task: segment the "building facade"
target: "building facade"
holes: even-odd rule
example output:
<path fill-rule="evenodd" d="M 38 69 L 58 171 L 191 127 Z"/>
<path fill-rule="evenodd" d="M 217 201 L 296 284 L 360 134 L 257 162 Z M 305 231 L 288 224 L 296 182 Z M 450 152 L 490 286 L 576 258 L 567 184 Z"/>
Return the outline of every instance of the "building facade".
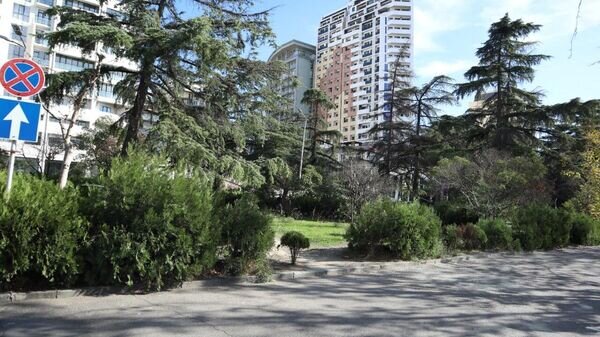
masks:
<path fill-rule="evenodd" d="M 71 46 L 61 46 L 50 52 L 47 42 L 41 34 L 57 29 L 57 19 L 46 14 L 47 10 L 53 6 L 68 6 L 100 15 L 123 15 L 115 9 L 114 2 L 110 1 L 101 6 L 98 1 L 92 0 L 3 0 L 0 4 L 0 65 L 10 59 L 19 57 L 32 59 L 43 67 L 47 74 L 66 71 L 76 71 L 93 67 L 97 61 L 94 55 L 83 55 L 78 48 Z M 38 141 L 34 143 L 18 143 L 17 161 L 22 163 L 18 166 L 23 169 L 30 169 L 37 164 L 39 170 L 46 169 L 49 163 L 58 164 L 62 159 L 62 137 L 64 129 L 68 126 L 68 118 L 72 114 L 73 108 L 68 99 L 59 105 L 48 105 L 49 110 L 42 109 Z M 124 107 L 117 101 L 113 93 L 114 85 L 123 78 L 117 74 L 99 84 L 94 95 L 88 96 L 73 131 L 73 141 L 76 146 L 80 139 L 80 135 L 94 128 L 95 123 L 101 118 L 116 121 L 124 111 Z M 126 60 L 116 58 L 110 51 L 99 46 L 99 51 L 105 56 L 104 63 L 136 69 L 136 65 Z M 0 140 L 0 149 L 6 150 L 10 149 L 10 142 Z M 0 95 L 7 97 L 12 96 L 0 87 Z M 82 156 L 83 151 L 76 151 L 75 161 Z M 29 162 L 25 166 L 24 161 Z"/>
<path fill-rule="evenodd" d="M 270 57 L 268 61 L 273 62 L 278 61 L 284 63 L 285 69 L 280 82 L 276 88 L 281 95 L 288 99 L 294 111 L 300 111 L 306 114 L 309 112 L 309 107 L 301 102 L 304 94 L 307 90 L 313 88 L 313 81 L 316 46 L 302 42 L 293 40 L 279 47 Z"/>
<path fill-rule="evenodd" d="M 373 136 L 369 134 L 369 130 L 378 123 L 384 121 L 390 108 L 385 102 L 389 97 L 392 80 L 391 75 L 391 68 L 401 55 L 401 62 L 412 66 L 413 44 L 413 7 L 412 0 L 350 0 L 346 7 L 323 17 L 319 27 L 315 73 L 315 86 L 327 94 L 336 106 L 333 110 L 321 112 L 326 120 L 330 130 L 338 130 L 342 135 L 342 143 L 363 144 L 373 140 Z"/>

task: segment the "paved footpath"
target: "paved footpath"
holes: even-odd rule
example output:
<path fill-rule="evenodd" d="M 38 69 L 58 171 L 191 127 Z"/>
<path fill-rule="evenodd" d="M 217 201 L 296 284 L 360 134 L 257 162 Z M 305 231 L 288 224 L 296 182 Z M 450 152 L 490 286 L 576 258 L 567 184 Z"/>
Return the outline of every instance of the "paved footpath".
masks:
<path fill-rule="evenodd" d="M 246 336 L 306 337 L 317 336 L 600 336 L 600 248 L 584 248 L 542 253 L 515 255 L 506 254 L 478 255 L 464 261 L 434 264 L 393 264 L 377 274 L 362 274 L 339 277 L 304 279 L 288 282 L 276 282 L 264 285 L 248 285 L 182 290 L 139 296 L 80 297 L 65 299 L 26 301 L 0 306 L 0 336 L 197 336 L 201 337 Z"/>

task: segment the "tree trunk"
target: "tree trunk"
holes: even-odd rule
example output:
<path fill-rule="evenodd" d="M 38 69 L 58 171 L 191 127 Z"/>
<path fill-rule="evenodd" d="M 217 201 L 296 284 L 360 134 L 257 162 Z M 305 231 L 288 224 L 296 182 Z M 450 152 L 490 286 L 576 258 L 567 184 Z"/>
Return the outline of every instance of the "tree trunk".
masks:
<path fill-rule="evenodd" d="M 128 123 L 127 129 L 121 152 L 121 156 L 126 157 L 130 145 L 138 141 L 139 129 L 144 111 L 151 79 L 151 74 L 153 65 L 153 61 L 146 60 L 143 65 L 142 74 L 133 107 L 129 110 Z"/>
<path fill-rule="evenodd" d="M 420 181 L 420 139 L 422 107 L 420 103 L 418 104 L 417 113 L 416 136 L 419 144 L 416 144 L 417 148 L 415 155 L 415 160 L 413 170 L 412 189 L 411 197 L 413 201 L 418 199 Z"/>

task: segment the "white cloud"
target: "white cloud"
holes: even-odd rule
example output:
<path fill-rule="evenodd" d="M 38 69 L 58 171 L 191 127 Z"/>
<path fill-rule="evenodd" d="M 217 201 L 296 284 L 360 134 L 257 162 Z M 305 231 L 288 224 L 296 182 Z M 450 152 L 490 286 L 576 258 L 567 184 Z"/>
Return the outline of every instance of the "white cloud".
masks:
<path fill-rule="evenodd" d="M 416 53 L 436 51 L 440 51 L 444 49 L 438 39 L 441 34 L 454 31 L 463 27 L 465 23 L 464 18 L 469 7 L 468 4 L 470 0 L 447 0 L 443 1 L 435 0 L 420 0 L 415 3 L 414 14 L 415 26 L 414 33 Z"/>
<path fill-rule="evenodd" d="M 578 0 L 432 0 L 417 0 L 415 4 L 414 12 L 415 28 L 415 51 L 418 56 L 424 53 L 445 51 L 448 49 L 444 42 L 445 37 L 449 34 L 454 34 L 467 29 L 487 29 L 493 22 L 497 21 L 508 12 L 512 19 L 521 18 L 525 21 L 532 22 L 543 25 L 542 30 L 530 38 L 534 40 L 547 41 L 551 39 L 560 38 L 564 39 L 570 37 L 575 27 Z M 584 0 L 579 25 L 579 31 L 583 32 L 593 28 L 600 27 L 600 0 Z"/>
<path fill-rule="evenodd" d="M 433 61 L 426 64 L 422 66 L 417 67 L 416 73 L 418 77 L 423 77 L 427 79 L 435 76 L 442 75 L 447 75 L 456 78 L 462 78 L 462 74 L 471 67 L 476 64 L 474 60 L 468 60 L 458 60 L 450 62 L 444 61 Z"/>

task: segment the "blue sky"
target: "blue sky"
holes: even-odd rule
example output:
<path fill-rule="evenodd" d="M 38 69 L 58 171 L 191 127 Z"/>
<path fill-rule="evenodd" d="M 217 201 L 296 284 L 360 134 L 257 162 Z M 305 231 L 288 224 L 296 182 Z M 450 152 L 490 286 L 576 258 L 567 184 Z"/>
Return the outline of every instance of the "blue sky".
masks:
<path fill-rule="evenodd" d="M 584 0 L 578 35 L 575 40 L 573 54 L 570 58 L 570 42 L 574 27 L 578 0 L 415 0 L 415 67 L 417 85 L 440 73 L 448 75 L 460 82 L 464 80 L 463 73 L 478 62 L 473 53 L 486 40 L 488 27 L 508 12 L 512 18 L 520 18 L 544 25 L 542 30 L 530 38 L 540 42 L 536 52 L 551 55 L 552 59 L 537 67 L 536 81 L 525 86 L 531 89 L 543 89 L 546 104 L 561 103 L 577 96 L 585 100 L 600 97 L 600 64 L 591 65 L 600 59 L 600 0 Z M 272 26 L 277 36 L 277 43 L 282 44 L 293 38 L 315 44 L 318 25 L 321 17 L 346 5 L 347 0 L 257 0 L 257 7 L 261 9 L 275 7 L 272 12 Z M 464 112 L 469 102 L 465 101 L 460 106 L 445 108 L 446 113 L 456 114 Z M 273 49 L 266 47 L 260 50 L 260 59 L 267 59 Z"/>

